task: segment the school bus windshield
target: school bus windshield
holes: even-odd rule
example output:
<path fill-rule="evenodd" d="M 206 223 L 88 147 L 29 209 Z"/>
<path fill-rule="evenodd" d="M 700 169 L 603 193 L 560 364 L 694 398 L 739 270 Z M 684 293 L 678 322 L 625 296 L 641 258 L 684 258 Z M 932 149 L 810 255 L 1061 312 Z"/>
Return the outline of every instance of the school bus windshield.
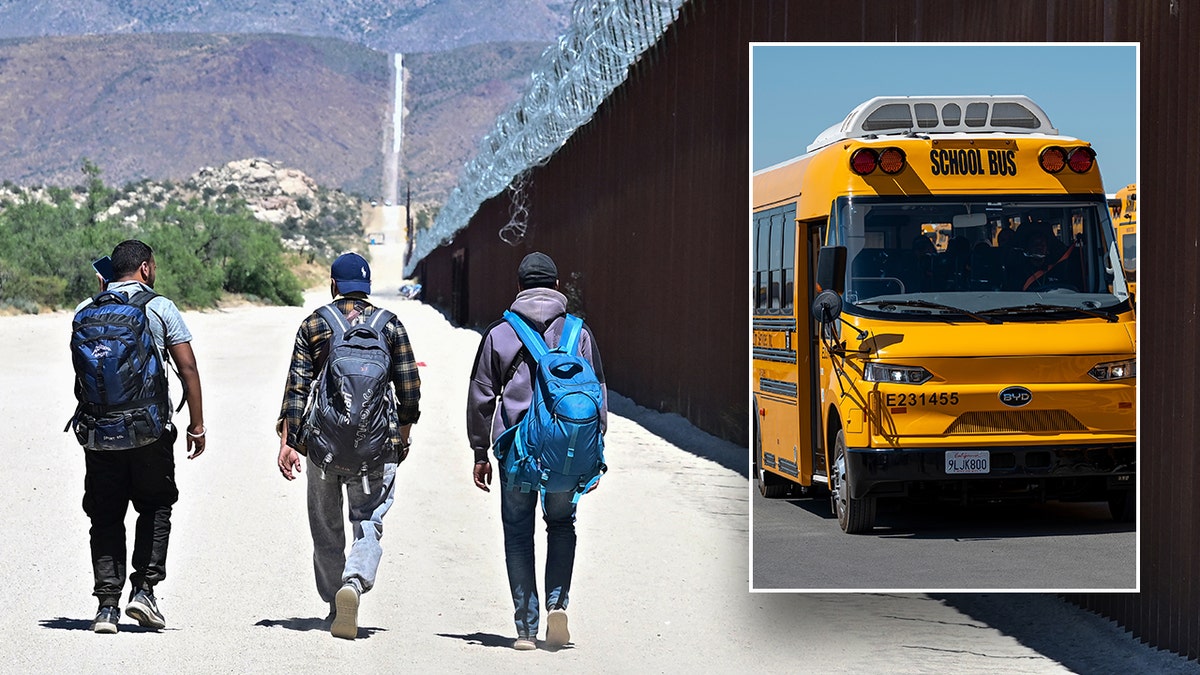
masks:
<path fill-rule="evenodd" d="M 1105 202 L 1074 199 L 988 196 L 974 199 L 959 197 L 839 197 L 828 244 L 847 247 L 847 275 L 844 298 L 853 313 L 921 315 L 941 319 L 958 307 L 965 313 L 1032 306 L 1070 308 L 1082 311 L 1114 309 L 1128 298 L 1122 275 L 1112 271 L 1120 268 Z"/>

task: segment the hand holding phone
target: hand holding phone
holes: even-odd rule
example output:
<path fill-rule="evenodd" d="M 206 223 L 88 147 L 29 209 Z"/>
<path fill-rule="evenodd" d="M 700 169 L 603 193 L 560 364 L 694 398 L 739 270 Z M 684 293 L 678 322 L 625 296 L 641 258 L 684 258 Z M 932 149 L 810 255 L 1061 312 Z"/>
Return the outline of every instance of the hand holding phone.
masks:
<path fill-rule="evenodd" d="M 93 261 L 92 265 L 97 274 L 101 277 L 104 283 L 112 282 L 114 274 L 111 258 L 106 255 L 99 259 Z"/>

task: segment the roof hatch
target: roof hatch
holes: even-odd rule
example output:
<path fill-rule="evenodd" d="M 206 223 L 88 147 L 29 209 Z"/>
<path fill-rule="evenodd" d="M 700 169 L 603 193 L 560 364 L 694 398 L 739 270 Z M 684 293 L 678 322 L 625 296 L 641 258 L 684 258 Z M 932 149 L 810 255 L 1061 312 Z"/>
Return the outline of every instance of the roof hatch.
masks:
<path fill-rule="evenodd" d="M 921 96 L 875 97 L 859 105 L 840 123 L 824 131 L 806 148 L 810 152 L 841 140 L 898 134 L 963 133 L 1058 134 L 1043 110 L 1028 97 L 1020 95 L 983 95 L 979 96 Z"/>

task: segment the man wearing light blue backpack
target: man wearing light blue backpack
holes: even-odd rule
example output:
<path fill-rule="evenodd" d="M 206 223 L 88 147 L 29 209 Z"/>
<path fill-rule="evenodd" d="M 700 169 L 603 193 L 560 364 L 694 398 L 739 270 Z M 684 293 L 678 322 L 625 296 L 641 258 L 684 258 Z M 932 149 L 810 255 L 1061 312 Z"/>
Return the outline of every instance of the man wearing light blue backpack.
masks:
<path fill-rule="evenodd" d="M 487 451 L 493 449 L 498 459 L 506 564 L 513 601 L 517 637 L 512 647 L 518 650 L 536 650 L 540 618 L 534 554 L 535 511 L 540 499 L 547 535 L 545 580 L 547 619 L 546 644 L 555 649 L 570 642 L 566 612 L 573 568 L 576 540 L 574 525 L 579 496 L 595 489 L 604 470 L 603 437 L 607 424 L 607 393 L 600 355 L 593 335 L 580 318 L 567 313 L 567 299 L 558 289 L 558 269 L 550 257 L 537 251 L 526 256 L 518 267 L 519 293 L 504 317 L 485 330 L 476 358 L 468 393 L 467 431 L 475 459 L 473 478 L 476 487 L 489 493 L 493 470 Z"/>

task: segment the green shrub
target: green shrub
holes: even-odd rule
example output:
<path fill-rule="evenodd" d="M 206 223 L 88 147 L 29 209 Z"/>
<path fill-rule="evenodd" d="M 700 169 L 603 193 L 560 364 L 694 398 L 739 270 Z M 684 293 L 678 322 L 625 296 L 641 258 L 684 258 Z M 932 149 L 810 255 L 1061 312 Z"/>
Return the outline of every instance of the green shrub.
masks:
<path fill-rule="evenodd" d="M 284 253 L 275 227 L 254 219 L 242 204 L 222 206 L 219 210 L 192 202 L 186 206 L 176 203 L 148 207 L 135 228 L 113 219 L 97 222 L 91 220 L 89 210 L 75 207 L 70 190 L 55 188 L 50 191 L 55 204 L 14 204 L 0 212 L 0 304 L 32 312 L 39 306 L 70 307 L 97 291 L 96 280 L 90 262 L 109 253 L 118 242 L 131 238 L 142 239 L 154 249 L 158 268 L 156 290 L 183 307 L 214 307 L 224 292 L 244 293 L 277 304 L 299 305 L 303 302 L 301 285 L 284 261 Z M 95 183 L 95 174 L 88 195 L 103 198 L 108 195 Z"/>

